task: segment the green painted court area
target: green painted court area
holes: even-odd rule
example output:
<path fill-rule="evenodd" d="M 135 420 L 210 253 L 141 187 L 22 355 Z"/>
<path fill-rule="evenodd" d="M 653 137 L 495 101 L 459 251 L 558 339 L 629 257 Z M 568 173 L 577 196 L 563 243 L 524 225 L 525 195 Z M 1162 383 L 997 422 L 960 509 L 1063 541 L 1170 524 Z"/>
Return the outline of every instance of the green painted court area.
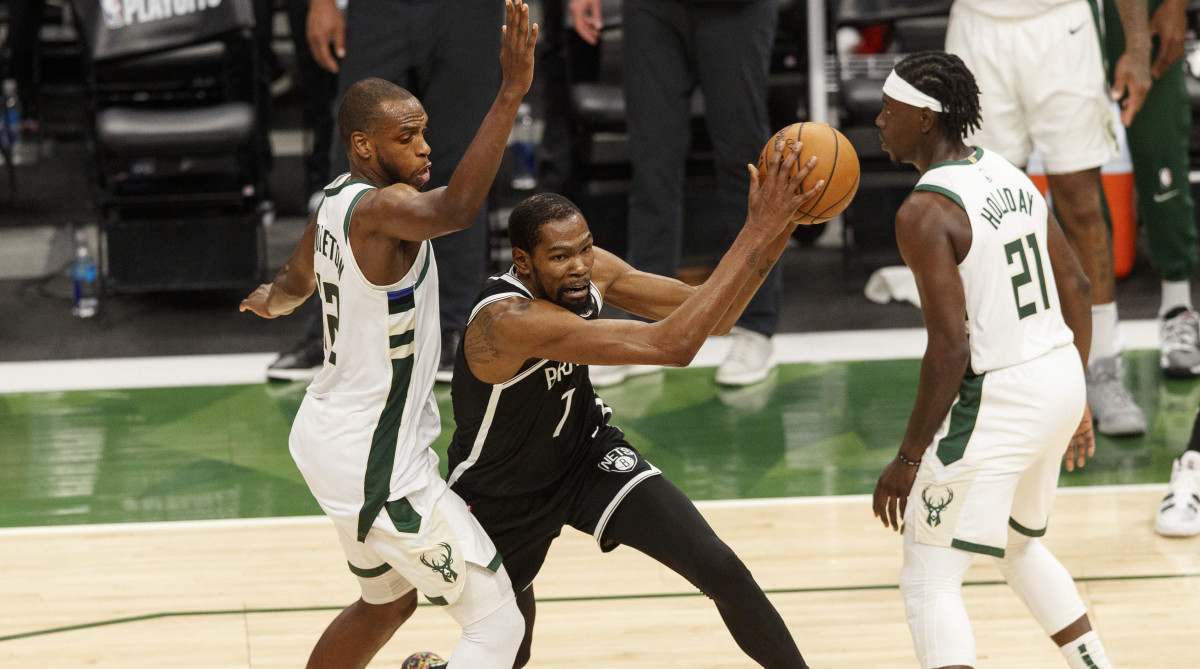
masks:
<path fill-rule="evenodd" d="M 0 394 L 0 527 L 311 515 L 321 513 L 286 450 L 290 424 L 304 394 L 304 384 Z M 870 493 L 883 466 L 894 456 L 913 401 L 919 368 L 918 360 L 781 365 L 768 381 L 748 389 L 721 389 L 712 382 L 712 369 L 680 369 L 636 378 L 600 392 L 633 444 L 694 500 L 731 499 Z M 1083 471 L 1063 475 L 1061 486 L 1166 482 L 1173 459 L 1185 448 L 1200 399 L 1200 381 L 1169 381 L 1160 376 L 1156 351 L 1137 351 L 1126 354 L 1127 382 L 1151 424 L 1145 437 L 1117 440 L 1100 437 L 1096 456 Z M 443 455 L 453 427 L 448 386 L 437 386 L 445 431 L 435 448 Z"/>

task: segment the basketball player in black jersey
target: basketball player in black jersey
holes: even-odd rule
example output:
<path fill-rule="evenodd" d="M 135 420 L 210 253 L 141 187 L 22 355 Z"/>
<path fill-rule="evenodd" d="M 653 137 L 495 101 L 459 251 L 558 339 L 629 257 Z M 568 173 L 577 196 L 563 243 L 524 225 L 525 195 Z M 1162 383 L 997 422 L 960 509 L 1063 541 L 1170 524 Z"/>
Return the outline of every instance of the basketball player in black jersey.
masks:
<path fill-rule="evenodd" d="M 566 524 L 594 536 L 603 552 L 625 543 L 672 569 L 712 598 L 740 649 L 764 667 L 797 669 L 807 667 L 782 619 L 739 558 L 719 539 L 691 502 L 627 442 L 621 430 L 607 422 L 611 412 L 594 393 L 587 365 L 642 364 L 684 366 L 690 362 L 709 334 L 726 334 L 783 250 L 796 225 L 788 222 L 794 212 L 823 186 L 798 194 L 799 185 L 815 164 L 814 158 L 789 179 L 800 146 L 788 152 L 779 144 L 780 159 L 760 174 L 753 168 L 745 226 L 708 281 L 696 289 L 674 279 L 637 271 L 615 255 L 595 247 L 584 216 L 568 199 L 552 194 L 534 195 L 514 209 L 508 222 L 514 265 L 509 272 L 490 278 L 475 304 L 457 356 L 452 392 L 457 427 L 449 451 L 449 483 L 468 503 L 502 555 L 527 624 L 516 668 L 529 660 L 535 612 L 533 582 L 552 542 Z M 658 322 L 596 318 L 604 299 L 618 308 Z"/>

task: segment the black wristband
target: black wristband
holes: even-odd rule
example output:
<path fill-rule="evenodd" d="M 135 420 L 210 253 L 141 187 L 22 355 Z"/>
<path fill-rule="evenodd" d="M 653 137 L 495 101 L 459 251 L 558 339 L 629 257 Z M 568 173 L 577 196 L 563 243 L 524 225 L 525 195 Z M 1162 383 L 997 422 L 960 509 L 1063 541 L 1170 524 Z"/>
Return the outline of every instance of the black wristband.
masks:
<path fill-rule="evenodd" d="M 903 464 L 910 466 L 917 467 L 920 465 L 920 461 L 911 459 L 906 456 L 901 452 L 897 454 L 896 458 Z"/>

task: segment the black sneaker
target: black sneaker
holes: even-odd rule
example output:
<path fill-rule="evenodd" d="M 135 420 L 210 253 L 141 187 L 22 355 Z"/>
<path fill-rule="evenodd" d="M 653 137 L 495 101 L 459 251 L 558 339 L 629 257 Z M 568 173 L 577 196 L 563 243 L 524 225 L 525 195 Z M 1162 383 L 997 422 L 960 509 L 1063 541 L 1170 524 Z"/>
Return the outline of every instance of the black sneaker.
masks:
<path fill-rule="evenodd" d="M 442 335 L 442 342 L 440 362 L 439 367 L 435 375 L 436 382 L 441 383 L 451 383 L 453 376 L 457 349 L 461 340 L 461 333 L 457 331 L 444 331 Z"/>
<path fill-rule="evenodd" d="M 323 342 L 321 338 L 304 340 L 291 350 L 283 353 L 267 368 L 267 379 L 278 381 L 311 381 L 324 365 L 324 353 Z"/>

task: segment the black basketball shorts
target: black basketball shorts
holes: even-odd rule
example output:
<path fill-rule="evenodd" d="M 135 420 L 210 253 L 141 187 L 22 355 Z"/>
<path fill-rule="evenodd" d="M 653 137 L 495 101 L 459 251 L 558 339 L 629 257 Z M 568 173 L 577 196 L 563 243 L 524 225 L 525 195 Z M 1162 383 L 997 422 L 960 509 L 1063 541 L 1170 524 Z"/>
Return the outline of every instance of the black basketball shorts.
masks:
<path fill-rule="evenodd" d="M 662 473 L 627 442 L 621 429 L 604 425 L 590 442 L 588 452 L 576 460 L 577 464 L 558 480 L 537 493 L 517 496 L 491 498 L 458 490 L 497 548 L 516 591 L 520 592 L 531 584 L 541 567 L 551 544 L 565 525 L 593 535 L 604 552 L 612 550 L 618 544 L 602 541 L 606 523 L 629 491 L 646 479 Z"/>

